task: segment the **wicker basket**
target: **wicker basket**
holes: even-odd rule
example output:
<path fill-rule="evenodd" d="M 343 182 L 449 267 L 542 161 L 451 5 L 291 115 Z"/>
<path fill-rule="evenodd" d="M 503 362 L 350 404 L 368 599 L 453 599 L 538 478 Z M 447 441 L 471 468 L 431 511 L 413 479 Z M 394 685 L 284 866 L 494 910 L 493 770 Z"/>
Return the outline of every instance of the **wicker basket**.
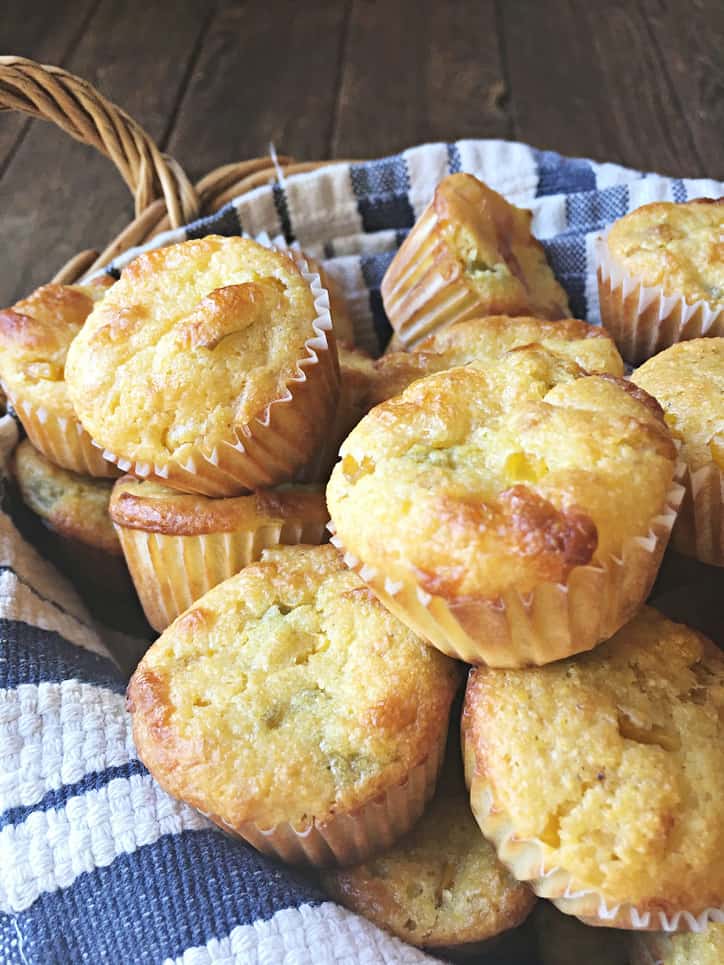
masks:
<path fill-rule="evenodd" d="M 54 123 L 75 139 L 94 147 L 114 163 L 134 198 L 135 218 L 102 252 L 87 249 L 76 255 L 54 275 L 53 282 L 72 284 L 102 268 L 127 249 L 145 243 L 160 233 L 213 213 L 228 202 L 261 185 L 273 183 L 279 176 L 311 171 L 333 162 L 296 162 L 288 157 L 262 157 L 218 167 L 193 185 L 177 161 L 160 151 L 146 131 L 132 118 L 85 81 L 62 69 L 14 56 L 1 56 L 0 61 L 0 110 L 16 110 Z"/>

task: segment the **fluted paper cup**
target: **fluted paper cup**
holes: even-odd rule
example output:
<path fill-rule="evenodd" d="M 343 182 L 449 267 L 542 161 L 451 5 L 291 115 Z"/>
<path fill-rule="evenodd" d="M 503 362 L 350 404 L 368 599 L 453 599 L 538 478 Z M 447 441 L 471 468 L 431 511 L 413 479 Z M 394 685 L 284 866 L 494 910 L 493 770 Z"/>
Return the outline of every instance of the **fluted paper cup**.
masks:
<path fill-rule="evenodd" d="M 683 554 L 715 566 L 724 566 L 724 473 L 713 461 L 692 472 L 688 466 L 684 476 L 685 493 L 678 518 L 672 534 L 672 546 Z"/>

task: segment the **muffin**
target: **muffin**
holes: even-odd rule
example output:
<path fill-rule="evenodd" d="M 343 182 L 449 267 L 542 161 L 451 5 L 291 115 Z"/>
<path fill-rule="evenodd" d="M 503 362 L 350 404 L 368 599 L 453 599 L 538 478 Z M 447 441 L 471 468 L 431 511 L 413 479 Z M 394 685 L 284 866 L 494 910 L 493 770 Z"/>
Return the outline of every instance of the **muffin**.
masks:
<path fill-rule="evenodd" d="M 82 423 L 108 459 L 140 478 L 155 477 L 176 489 L 212 496 L 232 496 L 289 481 L 314 451 L 337 404 L 339 374 L 327 296 L 316 275 L 309 274 L 300 252 L 281 252 L 245 238 L 211 236 L 144 253 L 130 263 L 108 296 L 93 312 L 68 353 L 66 372 L 69 392 Z M 291 256 L 301 258 L 301 271 Z"/>
<path fill-rule="evenodd" d="M 6 394 L 33 445 L 55 464 L 79 474 L 110 477 L 118 475 L 117 468 L 105 460 L 79 422 L 68 394 L 64 376 L 66 357 L 69 347 L 95 304 L 102 299 L 113 282 L 107 277 L 85 286 L 45 285 L 9 309 L 0 311 L 0 376 Z"/>
<path fill-rule="evenodd" d="M 625 359 L 632 363 L 638 363 L 677 342 L 701 336 L 724 336 L 724 200 L 718 200 L 700 199 L 682 204 L 659 202 L 645 205 L 616 221 L 606 236 L 597 242 L 599 300 L 603 323 L 615 339 Z"/>
<path fill-rule="evenodd" d="M 534 318 L 511 318 L 507 316 L 491 316 L 456 322 L 419 343 L 412 352 L 398 352 L 388 353 L 376 361 L 366 400 L 368 408 L 400 393 L 414 380 L 439 371 L 473 362 L 484 363 L 496 360 L 512 349 L 536 343 L 552 352 L 572 359 L 590 374 L 601 373 L 624 376 L 623 363 L 612 339 L 602 329 L 574 319 L 553 322 Z"/>
<path fill-rule="evenodd" d="M 275 490 L 259 491 L 247 496 L 213 499 L 200 495 L 185 494 L 166 488 L 151 480 L 140 481 L 127 475 L 116 482 L 110 502 L 110 514 L 148 621 L 154 629 L 161 631 L 208 590 L 259 558 L 263 549 L 280 544 L 319 544 L 325 541 L 328 516 L 321 487 L 283 486 Z"/>
<path fill-rule="evenodd" d="M 59 467 L 47 459 L 26 439 L 19 443 L 13 454 L 11 470 L 24 503 L 56 537 L 52 546 L 72 576 L 88 589 L 124 596 L 133 594 L 119 541 L 110 519 L 108 508 L 113 484 L 112 480 L 81 476 Z"/>
<path fill-rule="evenodd" d="M 590 648 L 616 631 L 646 598 L 660 563 L 683 489 L 674 482 L 675 449 L 658 404 L 639 388 L 613 376 L 587 376 L 575 363 L 535 346 L 513 350 L 495 363 L 454 368 L 416 381 L 399 396 L 375 407 L 348 436 L 327 488 L 327 503 L 335 530 L 335 545 L 347 551 L 347 560 L 392 611 L 441 650 L 464 661 L 502 667 L 542 664 Z"/>
<path fill-rule="evenodd" d="M 591 924 L 627 929 L 681 931 L 702 929 L 710 917 L 722 916 L 724 902 L 724 656 L 709 639 L 644 607 L 628 625 L 591 653 L 538 669 L 499 671 L 477 668 L 469 677 L 462 724 L 466 776 L 473 811 L 485 836 L 496 844 L 499 856 L 519 880 L 529 881 L 539 896 L 552 899 L 560 910 Z"/>
<path fill-rule="evenodd" d="M 289 862 L 319 865 L 357 863 L 394 842 L 416 822 L 433 792 L 446 739 L 450 706 L 459 681 L 459 667 L 423 643 L 382 606 L 329 545 L 318 547 L 283 547 L 264 551 L 261 559 L 207 593 L 172 624 L 146 654 L 129 684 L 129 704 L 138 754 L 162 787 L 261 850 Z"/>
<path fill-rule="evenodd" d="M 680 454 L 685 464 L 685 494 L 680 513 L 672 534 L 672 543 L 676 549 L 705 563 L 724 567 L 724 338 L 706 338 L 683 342 L 673 346 L 648 361 L 633 373 L 632 380 L 656 398 L 664 409 L 666 422 L 680 446 Z"/>
<path fill-rule="evenodd" d="M 544 249 L 531 233 L 532 212 L 517 208 L 472 175 L 459 173 L 444 178 L 437 186 L 433 198 L 394 257 L 384 277 L 381 288 L 384 307 L 401 347 L 410 349 L 427 336 L 456 321 L 483 315 L 535 316 L 550 319 L 567 318 L 570 314 L 566 294 L 556 280 L 547 262 Z"/>
<path fill-rule="evenodd" d="M 670 934 L 660 933 L 643 933 L 632 936 L 630 965 L 720 965 L 724 960 L 724 923 L 710 923 L 707 929 L 699 933 Z"/>
<path fill-rule="evenodd" d="M 528 916 L 536 900 L 529 887 L 516 881 L 497 859 L 494 848 L 481 835 L 472 815 L 463 779 L 458 741 L 453 739 L 433 800 L 416 826 L 388 851 L 360 865 L 324 872 L 321 884 L 332 899 L 413 945 L 438 950 L 469 950 L 518 925 Z"/>
<path fill-rule="evenodd" d="M 531 918 L 536 934 L 540 965 L 630 965 L 629 956 L 630 932 L 614 929 L 593 928 L 583 924 L 573 917 L 560 913 L 551 902 L 539 901 Z"/>

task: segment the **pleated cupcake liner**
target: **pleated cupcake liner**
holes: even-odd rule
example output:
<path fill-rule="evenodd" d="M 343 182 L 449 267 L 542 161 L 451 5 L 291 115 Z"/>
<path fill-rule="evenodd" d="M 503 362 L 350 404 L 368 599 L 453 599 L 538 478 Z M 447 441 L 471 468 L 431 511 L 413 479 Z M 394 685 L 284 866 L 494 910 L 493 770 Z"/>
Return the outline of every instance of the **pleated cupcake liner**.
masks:
<path fill-rule="evenodd" d="M 429 593 L 412 581 L 394 580 L 348 551 L 330 523 L 331 541 L 344 556 L 345 563 L 361 577 L 391 612 L 443 653 L 468 663 L 500 668 L 516 668 L 547 663 L 592 649 L 596 644 L 609 638 L 629 620 L 651 591 L 685 490 L 676 479 L 671 485 L 661 512 L 653 518 L 647 536 L 627 539 L 619 556 L 611 556 L 605 562 L 576 567 L 571 573 L 566 584 L 543 583 L 527 594 L 512 590 L 494 598 L 462 600 L 454 603 Z M 683 467 L 677 467 L 677 480 L 683 472 Z"/>
<path fill-rule="evenodd" d="M 297 266 L 311 289 L 317 314 L 310 324 L 314 335 L 305 341 L 306 356 L 297 362 L 296 373 L 286 381 L 284 392 L 246 425 L 237 427 L 232 438 L 218 443 L 210 453 L 193 446 L 182 461 L 171 458 L 161 463 L 130 460 L 95 443 L 102 451 L 103 457 L 123 471 L 142 479 L 155 479 L 174 489 L 215 497 L 234 496 L 260 488 L 268 488 L 290 480 L 308 461 L 333 416 L 339 395 L 339 368 L 327 292 L 322 286 L 318 274 L 309 271 L 303 254 L 298 248 L 287 246 L 281 238 L 271 241 L 267 235 L 259 235 L 255 240 L 289 257 Z"/>
<path fill-rule="evenodd" d="M 724 336 L 724 308 L 714 308 L 702 299 L 690 304 L 682 295 L 667 294 L 662 286 L 646 286 L 641 278 L 629 273 L 617 263 L 609 249 L 605 236 L 596 240 L 595 249 L 601 318 L 604 326 L 614 339 L 625 360 L 633 365 L 638 364 L 677 342 L 704 336 Z"/>
<path fill-rule="evenodd" d="M 483 834 L 495 845 L 499 858 L 517 880 L 529 883 L 538 896 L 551 900 L 561 912 L 574 916 L 589 925 L 630 930 L 673 932 L 702 932 L 710 922 L 724 922 L 724 907 L 711 907 L 696 912 L 684 908 L 666 912 L 646 910 L 630 902 L 617 902 L 597 890 L 582 887 L 571 873 L 547 860 L 548 847 L 538 838 L 521 838 L 503 809 L 495 802 L 491 786 L 477 767 L 476 755 L 463 726 L 462 741 L 466 782 L 470 790 L 471 808 Z"/>
<path fill-rule="evenodd" d="M 704 563 L 716 566 L 724 566 L 724 473 L 713 461 L 693 472 L 687 466 L 684 477 L 685 493 L 680 512 L 672 534 L 672 546 L 683 554 L 695 558 Z"/>
<path fill-rule="evenodd" d="M 456 322 L 476 316 L 482 312 L 481 300 L 473 288 L 467 283 L 460 265 L 436 232 L 438 221 L 432 202 L 414 226 L 396 254 L 386 273 L 381 286 L 384 307 L 395 334 L 394 341 L 397 349 L 408 351 L 428 336 Z"/>
<path fill-rule="evenodd" d="M 79 474 L 97 477 L 115 477 L 119 475 L 117 467 L 103 457 L 77 418 L 57 416 L 44 407 L 15 396 L 8 392 L 7 395 L 33 446 L 49 460 L 60 467 Z"/>
<path fill-rule="evenodd" d="M 280 545 L 321 544 L 327 537 L 324 523 L 291 518 L 280 524 L 263 524 L 251 529 L 195 535 L 174 535 L 146 531 L 114 524 L 120 540 L 126 562 L 148 621 L 153 628 L 160 632 L 209 590 L 250 564 L 259 560 L 264 549 Z"/>
<path fill-rule="evenodd" d="M 324 867 L 355 865 L 390 847 L 414 826 L 434 793 L 446 746 L 447 728 L 444 728 L 435 748 L 420 762 L 410 770 L 404 779 L 354 810 L 334 814 L 320 822 L 315 819 L 299 825 L 284 821 L 265 828 L 260 822 L 243 822 L 234 827 L 218 815 L 206 814 L 220 828 L 233 836 L 242 838 L 261 852 L 290 864 Z"/>

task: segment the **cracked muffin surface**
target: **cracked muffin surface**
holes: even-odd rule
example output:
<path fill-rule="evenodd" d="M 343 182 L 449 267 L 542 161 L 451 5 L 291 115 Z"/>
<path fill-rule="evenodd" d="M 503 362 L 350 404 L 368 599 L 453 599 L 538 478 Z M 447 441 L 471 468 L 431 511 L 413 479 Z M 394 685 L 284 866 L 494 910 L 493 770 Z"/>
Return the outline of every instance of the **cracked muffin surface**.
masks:
<path fill-rule="evenodd" d="M 219 816 L 232 828 L 250 820 L 266 827 L 285 821 L 297 826 L 362 805 L 401 780 L 445 739 L 450 705 L 459 681 L 459 667 L 426 645 L 386 610 L 332 548 L 300 546 L 266 550 L 261 560 L 208 592 L 166 630 L 144 657 L 128 688 L 134 734 L 140 757 L 165 789 L 203 811 Z"/>

